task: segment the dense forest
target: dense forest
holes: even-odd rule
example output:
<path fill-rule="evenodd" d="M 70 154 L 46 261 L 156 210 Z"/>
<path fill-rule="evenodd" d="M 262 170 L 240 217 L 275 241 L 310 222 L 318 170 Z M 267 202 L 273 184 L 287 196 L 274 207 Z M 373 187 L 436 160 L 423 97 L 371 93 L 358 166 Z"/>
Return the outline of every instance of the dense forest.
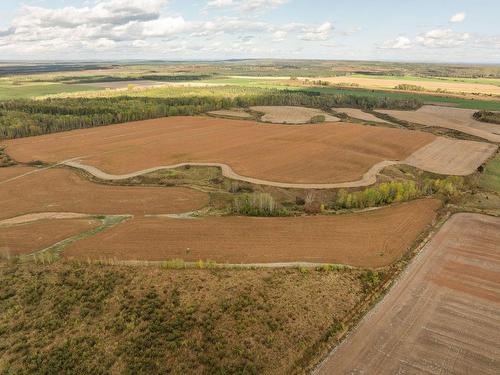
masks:
<path fill-rule="evenodd" d="M 379 108 L 402 109 L 417 109 L 422 104 L 415 99 L 394 99 L 383 97 L 364 97 L 349 95 L 338 95 L 291 91 L 272 91 L 266 94 L 239 96 L 234 98 L 201 96 L 169 98 L 131 97 L 126 96 L 120 97 L 48 99 L 42 100 L 13 100 L 0 102 L 0 139 L 8 139 L 38 135 L 74 129 L 94 127 L 125 122 L 180 115 L 194 115 L 230 107 L 247 107 L 257 105 L 291 105 L 330 109 L 336 106 L 350 106 L 366 109 Z"/>

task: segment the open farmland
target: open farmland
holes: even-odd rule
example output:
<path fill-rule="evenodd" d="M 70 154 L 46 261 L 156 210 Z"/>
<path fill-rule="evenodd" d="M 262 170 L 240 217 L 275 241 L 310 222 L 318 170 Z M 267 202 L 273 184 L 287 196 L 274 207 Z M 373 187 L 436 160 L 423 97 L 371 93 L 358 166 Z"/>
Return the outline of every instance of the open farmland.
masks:
<path fill-rule="evenodd" d="M 335 112 L 348 114 L 347 115 L 350 117 L 366 121 L 388 123 L 388 122 L 382 119 L 381 119 L 370 113 L 365 112 L 360 109 L 354 108 L 332 108 Z"/>
<path fill-rule="evenodd" d="M 500 218 L 474 214 L 456 214 L 447 222 L 424 249 L 421 255 L 413 261 L 402 278 L 375 309 L 319 369 L 318 374 L 377 373 L 383 374 L 406 373 L 457 374 L 497 374 L 500 367 L 500 331 L 498 327 L 500 319 Z"/>
<path fill-rule="evenodd" d="M 421 148 L 406 159 L 403 163 L 434 173 L 465 176 L 473 173 L 489 158 L 496 152 L 498 146 L 487 143 L 461 140 L 439 137 L 437 139 Z"/>
<path fill-rule="evenodd" d="M 455 93 L 477 93 L 489 95 L 500 95 L 500 86 L 494 84 L 476 83 L 472 83 L 445 81 L 435 81 L 422 79 L 418 80 L 404 79 L 400 80 L 396 78 L 389 79 L 373 77 L 363 77 L 351 76 L 332 77 L 324 77 L 318 78 L 319 80 L 339 85 L 346 84 L 356 84 L 362 87 L 369 88 L 392 89 L 399 85 L 407 85 L 418 86 L 428 91 L 445 91 Z"/>
<path fill-rule="evenodd" d="M 309 122 L 315 117 L 322 116 L 325 122 L 335 122 L 340 121 L 340 119 L 321 110 L 313 108 L 294 106 L 254 106 L 249 108 L 256 112 L 260 112 L 264 114 L 261 118 L 261 121 L 274 123 L 297 124 L 301 124 Z"/>
<path fill-rule="evenodd" d="M 377 110 L 377 112 L 386 114 L 397 119 L 429 126 L 441 127 L 460 131 L 464 133 L 476 136 L 494 142 L 500 142 L 500 125 L 482 122 L 475 120 L 472 116 L 476 111 L 472 110 L 439 106 L 426 105 L 415 111 L 383 110 Z"/>
<path fill-rule="evenodd" d="M 301 183 L 331 183 L 357 180 L 375 164 L 388 160 L 403 160 L 415 151 L 434 140 L 435 136 L 422 132 L 366 126 L 347 123 L 331 123 L 305 126 L 287 125 L 272 126 L 249 121 L 230 120 L 199 117 L 176 117 L 142 121 L 91 129 L 85 129 L 30 138 L 24 138 L 5 141 L 6 151 L 13 159 L 22 162 L 41 160 L 45 162 L 59 162 L 78 157 L 86 164 L 110 173 L 130 173 L 149 168 L 181 163 L 200 162 L 229 164 L 236 174 L 271 181 Z"/>
<path fill-rule="evenodd" d="M 333 216 L 274 218 L 218 217 L 191 219 L 147 218 L 130 220 L 100 234 L 77 242 L 65 249 L 64 256 L 68 258 L 88 259 L 149 260 L 157 261 L 175 259 L 187 261 L 210 260 L 222 263 L 276 263 L 291 262 L 338 263 L 364 267 L 381 267 L 389 265 L 401 256 L 412 244 L 427 225 L 431 224 L 440 205 L 439 200 L 425 199 L 361 213 Z"/>
<path fill-rule="evenodd" d="M 177 213 L 189 211 L 200 208 L 208 202 L 207 194 L 191 189 L 179 188 L 132 187 L 101 185 L 87 181 L 76 173 L 68 169 L 54 168 L 41 170 L 36 168 L 15 166 L 17 167 L 0 168 L 0 219 L 31 213 L 50 212 L 71 212 L 93 214 L 131 214 L 135 215 Z"/>
<path fill-rule="evenodd" d="M 232 108 L 230 109 L 220 110 L 208 112 L 208 114 L 212 115 L 223 116 L 239 118 L 252 118 L 252 115 L 240 108 Z"/>
<path fill-rule="evenodd" d="M 41 250 L 62 240 L 77 234 L 96 227 L 99 225 L 99 221 L 91 219 L 66 219 L 64 220 L 42 220 L 31 223 L 26 223 L 8 226 L 0 226 L 0 256 L 9 256 L 32 253 L 36 251 Z"/>

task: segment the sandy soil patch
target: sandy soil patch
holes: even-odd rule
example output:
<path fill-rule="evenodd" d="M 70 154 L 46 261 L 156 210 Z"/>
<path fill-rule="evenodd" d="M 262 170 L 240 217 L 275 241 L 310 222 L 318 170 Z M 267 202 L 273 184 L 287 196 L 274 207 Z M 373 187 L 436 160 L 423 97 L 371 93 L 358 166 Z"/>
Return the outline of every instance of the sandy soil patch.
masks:
<path fill-rule="evenodd" d="M 500 125 L 482 122 L 474 120 L 472 116 L 475 110 L 436 106 L 425 105 L 415 111 L 383 110 L 377 110 L 377 111 L 405 121 L 431 126 L 441 127 L 460 131 L 464 133 L 473 135 L 494 142 L 500 142 Z"/>
<path fill-rule="evenodd" d="M 477 169 L 482 164 L 496 152 L 497 146 L 488 143 L 460 140 L 438 137 L 435 141 L 431 142 L 414 153 L 408 158 L 403 163 L 428 171 L 441 174 L 456 175 L 460 175 L 464 176 L 474 173 Z"/>
<path fill-rule="evenodd" d="M 84 157 L 80 162 L 114 174 L 124 174 L 158 166 L 194 162 L 221 163 L 229 165 L 238 175 L 278 182 L 303 183 L 332 183 L 358 180 L 377 163 L 387 160 L 403 160 L 417 150 L 435 139 L 432 134 L 421 132 L 344 123 L 332 123 L 303 126 L 271 126 L 250 121 L 219 119 L 204 117 L 171 117 L 74 131 L 5 141 L 6 151 L 14 160 L 27 161 L 36 159 L 52 162 L 58 162 L 77 157 Z"/>
<path fill-rule="evenodd" d="M 314 116 L 318 116 L 320 115 L 325 117 L 325 122 L 335 122 L 340 121 L 340 119 L 325 112 L 318 109 L 295 106 L 255 106 L 250 108 L 251 110 L 264 113 L 264 114 L 261 118 L 262 121 L 274 123 L 301 124 L 309 122 Z"/>
<path fill-rule="evenodd" d="M 383 79 L 374 77 L 374 78 L 357 77 L 349 76 L 342 76 L 338 77 L 334 77 L 318 78 L 319 80 L 337 84 L 355 83 L 362 87 L 371 88 L 393 89 L 396 86 L 402 84 L 413 85 L 423 87 L 431 92 L 440 89 L 455 93 L 459 93 L 463 92 L 468 93 L 476 93 L 500 95 L 500 87 L 495 85 L 458 82 L 446 82 L 411 80 Z"/>
<path fill-rule="evenodd" d="M 21 224 L 5 227 L 0 227 L 0 256 L 27 254 L 43 249 L 52 245 L 69 237 L 96 227 L 100 225 L 100 221 L 91 219 L 65 219 L 61 220 L 42 220 L 27 224 Z"/>
<path fill-rule="evenodd" d="M 426 226 L 431 223 L 440 204 L 437 200 L 425 199 L 371 211 L 348 215 L 280 218 L 222 217 L 211 217 L 188 220 L 164 218 L 144 218 L 131 220 L 95 236 L 73 244 L 65 250 L 65 257 L 85 259 L 157 260 L 182 259 L 186 261 L 211 260 L 221 263 L 264 263 L 287 262 L 339 263 L 365 267 L 378 267 L 390 264 L 406 250 Z"/>
<path fill-rule="evenodd" d="M 208 112 L 208 114 L 222 116 L 234 117 L 239 118 L 250 118 L 253 116 L 243 110 L 244 109 L 235 108 L 233 109 L 229 109 L 214 111 Z"/>
<path fill-rule="evenodd" d="M 365 112 L 360 109 L 354 108 L 333 108 L 331 109 L 339 113 L 344 113 L 353 118 L 368 121 L 374 122 L 389 123 L 389 122 L 384 120 L 377 117 L 372 114 L 368 113 Z"/>
<path fill-rule="evenodd" d="M 0 219 L 8 218 L 29 213 L 54 212 L 71 212 L 93 214 L 132 214 L 137 215 L 171 213 L 191 211 L 207 204 L 208 198 L 206 194 L 195 190 L 182 188 L 128 187 L 103 185 L 90 182 L 68 169 L 55 168 L 38 171 L 34 168 L 24 167 L 12 167 L 0 169 Z M 4 178 L 3 174 L 14 174 L 8 169 L 15 170 L 17 174 L 24 174 L 31 171 L 35 172 L 9 182 L 1 182 Z"/>
<path fill-rule="evenodd" d="M 375 309 L 330 357 L 319 370 L 318 374 L 376 373 L 383 374 L 419 373 L 440 374 L 497 374 L 500 367 L 500 332 L 498 328 L 500 312 L 500 218 L 474 214 L 455 214 L 442 228 L 425 248 L 420 256 L 414 260 L 403 277 Z"/>

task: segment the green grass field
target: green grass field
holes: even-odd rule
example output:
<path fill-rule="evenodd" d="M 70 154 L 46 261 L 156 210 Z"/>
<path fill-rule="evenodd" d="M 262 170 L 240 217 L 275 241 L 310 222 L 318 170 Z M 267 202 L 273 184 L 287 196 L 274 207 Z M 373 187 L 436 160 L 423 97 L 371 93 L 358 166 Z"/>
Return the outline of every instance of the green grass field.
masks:
<path fill-rule="evenodd" d="M 74 85 L 68 84 L 46 83 L 26 83 L 15 85 L 5 82 L 0 82 L 0 100 L 28 98 L 33 98 L 39 96 L 85 91 L 101 90 L 101 88 L 89 85 Z"/>
<path fill-rule="evenodd" d="M 496 192 L 500 192 L 500 154 L 497 154 L 495 158 L 490 161 L 486 166 L 484 173 L 481 177 L 480 182 L 480 186 L 484 189 L 488 191 Z"/>
<path fill-rule="evenodd" d="M 425 77 L 408 75 L 406 76 L 379 75 L 356 74 L 349 75 L 358 78 L 378 79 L 393 80 L 417 81 L 426 82 L 455 82 L 477 84 L 488 84 L 498 86 L 500 86 L 500 79 L 486 78 L 465 78 L 443 77 Z"/>

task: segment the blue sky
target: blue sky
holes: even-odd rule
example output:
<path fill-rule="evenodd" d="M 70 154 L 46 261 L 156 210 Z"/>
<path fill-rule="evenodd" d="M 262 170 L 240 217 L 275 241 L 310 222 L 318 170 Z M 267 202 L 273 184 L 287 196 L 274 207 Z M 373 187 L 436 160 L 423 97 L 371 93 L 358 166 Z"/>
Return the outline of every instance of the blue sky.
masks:
<path fill-rule="evenodd" d="M 23 59 L 30 60 L 53 59 L 214 59 L 240 58 L 301 58 L 381 60 L 500 63 L 500 0 L 355 0 L 168 0 L 10 0 L 0 2 L 0 59 Z"/>

